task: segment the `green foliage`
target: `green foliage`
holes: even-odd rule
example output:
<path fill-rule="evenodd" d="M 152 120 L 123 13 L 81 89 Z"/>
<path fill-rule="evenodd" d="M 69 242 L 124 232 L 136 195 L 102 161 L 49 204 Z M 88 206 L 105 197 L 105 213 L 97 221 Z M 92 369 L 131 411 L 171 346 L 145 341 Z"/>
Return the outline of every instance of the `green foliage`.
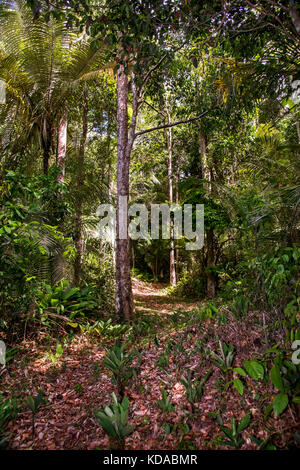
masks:
<path fill-rule="evenodd" d="M 219 355 L 213 351 L 211 351 L 211 353 L 212 359 L 215 365 L 225 374 L 229 371 L 233 363 L 235 354 L 234 350 L 234 346 L 230 345 L 228 345 L 224 342 L 219 341 L 219 347 L 220 353 Z"/>
<path fill-rule="evenodd" d="M 0 205 L 0 218 L 1 222 L 0 235 L 0 286 L 2 307 L 5 321 L 8 326 L 12 318 L 18 321 L 20 312 L 27 312 L 40 283 L 49 276 L 49 269 L 48 256 L 61 252 L 66 241 L 65 237 L 57 229 L 58 219 L 68 210 L 67 205 L 61 205 L 57 196 L 60 186 L 53 182 L 53 175 L 28 178 L 18 172 L 9 171 L 0 187 L 1 200 Z M 45 214 L 49 214 L 48 218 Z"/>
<path fill-rule="evenodd" d="M 83 395 L 84 391 L 84 389 L 81 383 L 76 383 L 74 386 L 74 390 L 78 396 L 79 396 Z"/>
<path fill-rule="evenodd" d="M 286 247 L 282 249 L 278 246 L 274 249 L 273 256 L 266 254 L 259 258 L 254 259 L 249 265 L 252 270 L 256 273 L 256 279 L 260 288 L 261 295 L 264 295 L 264 300 L 269 307 L 277 306 L 283 310 L 297 292 L 299 288 L 299 284 L 296 279 L 299 270 L 300 256 L 300 249 L 295 247 Z"/>
<path fill-rule="evenodd" d="M 14 420 L 19 410 L 18 402 L 14 399 L 5 399 L 1 393 L 0 395 L 0 449 L 3 449 L 6 445 L 6 443 L 11 434 L 6 435 L 6 431 L 8 423 L 12 420 Z"/>
<path fill-rule="evenodd" d="M 277 450 L 276 446 L 272 443 L 272 439 L 270 437 L 263 441 L 263 440 L 254 436 L 250 436 L 250 439 L 258 446 L 259 450 Z"/>
<path fill-rule="evenodd" d="M 115 394 L 116 393 L 112 393 L 112 404 L 109 406 L 105 406 L 103 410 L 98 409 L 93 411 L 98 422 L 110 438 L 111 442 L 111 448 L 123 450 L 125 446 L 125 438 L 132 434 L 136 427 L 134 424 L 128 424 L 129 406 L 129 401 L 125 396 L 120 403 Z"/>
<path fill-rule="evenodd" d="M 243 445 L 244 441 L 242 437 L 242 431 L 246 429 L 249 426 L 251 417 L 249 412 L 246 416 L 241 419 L 240 423 L 236 423 L 235 417 L 232 417 L 231 424 L 231 428 L 222 425 L 218 425 L 223 432 L 228 439 L 222 441 L 222 444 L 235 448 L 239 448 Z"/>
<path fill-rule="evenodd" d="M 231 307 L 233 313 L 236 318 L 243 318 L 247 314 L 249 306 L 249 301 L 246 297 L 242 295 L 238 295 L 234 300 Z"/>
<path fill-rule="evenodd" d="M 203 273 L 196 271 L 190 272 L 182 273 L 176 286 L 169 287 L 167 292 L 169 296 L 174 296 L 190 298 L 203 298 L 205 294 L 206 288 L 206 279 Z"/>
<path fill-rule="evenodd" d="M 56 364 L 58 359 L 63 355 L 63 348 L 62 344 L 58 343 L 56 347 L 56 349 L 55 353 L 49 352 L 48 354 L 51 360 L 54 364 Z"/>
<path fill-rule="evenodd" d="M 63 315 L 70 320 L 70 325 L 73 326 L 72 321 L 79 316 L 85 316 L 91 313 L 95 309 L 96 305 L 93 295 L 94 290 L 93 286 L 88 286 L 82 289 L 75 287 L 70 287 L 68 280 L 63 280 L 53 287 L 46 284 L 37 292 L 37 301 L 42 321 L 47 322 L 51 321 L 51 312 L 52 312 L 61 316 Z M 74 327 L 78 325 L 75 322 Z"/>
<path fill-rule="evenodd" d="M 265 371 L 262 364 L 255 360 L 245 360 L 244 363 L 245 370 L 240 367 L 229 368 L 233 372 L 243 378 L 247 376 L 247 372 L 251 378 L 256 380 L 264 378 Z M 227 381 L 226 388 L 227 388 L 232 384 L 236 389 L 240 395 L 244 395 L 244 386 L 243 381 L 239 378 L 234 378 L 228 382 Z"/>
<path fill-rule="evenodd" d="M 275 416 L 277 416 L 284 412 L 289 403 L 300 404 L 300 366 L 287 359 L 282 359 L 282 357 L 278 355 L 270 371 L 270 379 L 275 388 L 280 392 L 275 397 L 273 401 L 272 406 Z M 267 415 L 271 410 L 269 407 L 266 411 Z"/>
<path fill-rule="evenodd" d="M 130 353 L 125 352 L 125 345 L 121 344 L 120 340 L 117 340 L 113 348 L 107 351 L 103 364 L 106 367 L 113 373 L 113 383 L 115 383 L 117 387 L 118 393 L 123 397 L 125 388 L 129 381 L 133 376 L 136 377 L 137 373 L 137 368 L 131 366 L 133 360 L 135 356 L 138 356 L 141 361 L 141 355 L 136 352 L 138 351 L 133 351 Z"/>
<path fill-rule="evenodd" d="M 40 391 L 36 396 L 30 395 L 29 394 L 26 398 L 26 404 L 33 414 L 36 414 L 38 410 L 39 407 L 43 401 L 43 399 L 44 393 Z"/>
<path fill-rule="evenodd" d="M 117 323 L 113 323 L 113 321 L 110 317 L 108 320 L 98 320 L 91 324 L 88 322 L 79 324 L 80 329 L 83 333 L 100 335 L 108 338 L 121 337 L 128 331 L 129 327 L 128 325 L 124 324 Z"/>
<path fill-rule="evenodd" d="M 27 407 L 31 410 L 32 414 L 32 439 L 34 442 L 35 434 L 35 417 L 38 410 L 40 406 L 44 401 L 43 396 L 44 398 L 44 394 L 41 390 L 39 392 L 36 396 L 30 395 L 29 394 L 26 398 L 26 403 Z"/>
<path fill-rule="evenodd" d="M 250 377 L 256 380 L 265 378 L 264 377 L 264 368 L 262 364 L 255 360 L 250 360 L 246 361 L 245 359 L 244 364 L 245 368 Z"/>
<path fill-rule="evenodd" d="M 198 316 L 199 314 L 199 319 L 202 320 L 213 319 L 214 317 L 218 312 L 218 310 L 216 306 L 209 302 L 207 302 L 204 306 L 199 308 L 199 311 Z"/>
<path fill-rule="evenodd" d="M 174 409 L 174 407 L 172 403 L 171 402 L 171 397 L 168 397 L 165 389 L 162 389 L 162 399 L 157 401 L 157 405 L 162 409 L 163 413 L 172 412 Z"/>
<path fill-rule="evenodd" d="M 204 386 L 206 382 L 212 373 L 213 369 L 210 369 L 204 376 L 202 379 L 197 378 L 193 379 L 193 374 L 190 370 L 187 377 L 182 376 L 180 381 L 184 386 L 186 390 L 186 397 L 188 402 L 192 407 L 194 411 L 194 404 L 199 402 L 203 395 L 204 391 Z"/>
<path fill-rule="evenodd" d="M 164 370 L 165 369 L 169 367 L 169 352 L 167 351 L 163 351 L 165 352 L 161 353 L 155 363 L 155 365 Z"/>

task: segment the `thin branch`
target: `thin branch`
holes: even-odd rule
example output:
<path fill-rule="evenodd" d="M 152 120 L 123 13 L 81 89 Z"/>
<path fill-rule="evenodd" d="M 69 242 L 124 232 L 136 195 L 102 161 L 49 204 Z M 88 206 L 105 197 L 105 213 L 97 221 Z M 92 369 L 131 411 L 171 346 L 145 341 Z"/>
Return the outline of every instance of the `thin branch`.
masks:
<path fill-rule="evenodd" d="M 165 113 L 157 109 L 152 105 L 145 100 L 142 102 L 145 104 L 157 113 L 162 115 L 164 117 L 166 116 Z"/>
<path fill-rule="evenodd" d="M 145 93 L 147 83 L 152 73 L 161 65 L 164 60 L 168 57 L 169 53 L 167 52 L 162 56 L 156 64 L 149 69 L 144 78 L 139 92 L 139 104 L 143 101 Z M 186 45 L 185 41 L 184 43 L 181 44 L 181 45 L 174 49 L 173 53 L 176 53 Z"/>
<path fill-rule="evenodd" d="M 208 110 L 207 110 L 200 115 L 185 120 L 181 120 L 171 123 L 161 125 L 151 128 L 141 131 L 140 131 L 135 134 L 135 138 L 144 134 L 157 130 L 174 127 L 175 126 L 181 124 L 192 122 L 201 118 L 207 114 L 214 109 L 216 109 L 217 108 L 212 108 Z"/>

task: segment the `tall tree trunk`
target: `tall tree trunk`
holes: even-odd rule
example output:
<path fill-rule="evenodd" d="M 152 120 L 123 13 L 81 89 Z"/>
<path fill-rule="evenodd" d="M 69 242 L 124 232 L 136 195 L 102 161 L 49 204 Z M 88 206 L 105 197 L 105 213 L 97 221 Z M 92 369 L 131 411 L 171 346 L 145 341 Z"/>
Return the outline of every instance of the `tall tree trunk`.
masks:
<path fill-rule="evenodd" d="M 175 195 L 175 202 L 177 206 L 179 203 L 179 193 L 178 189 L 179 181 L 179 167 L 178 162 L 177 160 L 176 170 Z M 179 253 L 178 246 L 175 250 L 175 257 L 176 263 L 175 261 L 176 275 L 176 282 L 179 276 Z"/>
<path fill-rule="evenodd" d="M 208 298 L 214 298 L 216 293 L 216 278 L 215 274 L 212 270 L 215 264 L 215 253 L 214 232 L 213 228 L 208 228 L 206 231 L 206 245 L 207 255 L 206 259 L 207 279 L 207 286 L 206 290 Z M 206 139 L 205 135 L 200 130 L 199 135 L 200 152 L 201 156 L 202 172 L 202 177 L 207 181 L 204 185 L 205 190 L 209 197 L 210 197 L 212 190 L 211 180 L 212 178 L 211 172 L 207 162 Z"/>
<path fill-rule="evenodd" d="M 199 140 L 200 150 L 201 160 L 202 178 L 206 180 L 206 183 L 204 184 L 204 188 L 208 191 L 206 192 L 211 192 L 211 173 L 207 163 L 206 139 L 206 137 L 205 136 L 200 129 L 199 136 Z"/>
<path fill-rule="evenodd" d="M 214 234 L 214 230 L 211 228 L 209 228 L 206 233 L 207 255 L 207 296 L 210 298 L 214 298 L 216 294 L 216 278 L 215 273 L 210 270 L 214 267 L 215 261 L 215 253 Z"/>
<path fill-rule="evenodd" d="M 56 164 L 60 171 L 61 172 L 57 174 L 56 181 L 61 184 L 65 184 L 65 162 L 66 156 L 67 134 L 67 116 L 66 114 L 60 119 L 59 123 L 57 135 L 57 143 Z M 59 251 L 51 257 L 50 263 L 51 275 L 51 283 L 54 285 L 64 277 L 65 267 L 65 262 L 63 256 L 63 246 Z M 59 197 L 63 197 L 63 195 L 59 193 Z"/>
<path fill-rule="evenodd" d="M 112 169 L 111 161 L 109 161 L 108 164 L 107 179 L 108 195 L 108 199 L 110 204 L 113 204 L 112 185 L 112 174 L 111 167 Z M 112 258 L 112 262 L 114 270 L 115 270 L 116 266 L 116 241 L 114 236 L 113 235 L 111 240 Z M 111 154 L 110 150 L 111 136 L 111 132 L 109 120 L 111 118 L 108 118 L 107 135 L 107 155 Z"/>
<path fill-rule="evenodd" d="M 79 146 L 79 150 L 77 158 L 78 169 L 77 174 L 77 184 L 75 208 L 75 243 L 76 253 L 74 265 L 74 285 L 79 286 L 81 279 L 81 274 L 83 254 L 82 220 L 82 216 L 83 194 L 82 194 L 85 175 L 84 168 L 84 162 L 85 152 L 88 130 L 88 90 L 86 85 L 84 91 L 82 115 L 82 133 Z"/>
<path fill-rule="evenodd" d="M 298 112 L 296 112 L 295 115 L 295 121 L 296 129 L 298 138 L 298 142 L 300 145 L 300 125 L 298 117 Z"/>
<path fill-rule="evenodd" d="M 173 147 L 172 132 L 172 128 L 168 128 L 166 131 L 167 138 L 168 160 L 168 177 L 169 199 L 169 204 L 172 205 L 173 203 Z M 174 237 L 174 222 L 172 217 L 170 223 L 170 255 L 169 259 L 170 273 L 170 285 L 176 285 L 176 271 L 175 260 Z M 168 99 L 166 105 L 166 110 L 169 124 L 171 122 L 169 106 Z"/>
<path fill-rule="evenodd" d="M 49 117 L 45 117 L 42 124 L 43 128 L 42 129 L 41 136 L 43 152 L 43 172 L 46 176 L 48 173 L 50 156 L 52 144 L 52 125 L 51 121 Z"/>
<path fill-rule="evenodd" d="M 56 166 L 60 169 L 60 173 L 57 175 L 56 180 L 59 183 L 64 184 L 65 180 L 65 164 L 66 156 L 67 134 L 67 115 L 66 112 L 60 120 L 58 130 L 57 150 L 56 161 Z"/>
<path fill-rule="evenodd" d="M 128 77 L 125 71 L 125 67 L 124 63 L 127 59 L 122 56 L 123 49 L 120 37 L 119 56 L 120 64 L 117 74 L 117 212 L 116 235 L 116 279 L 115 310 L 116 316 L 121 320 L 129 321 L 134 313 L 134 307 L 130 269 L 130 247 L 128 233 L 128 216 L 129 186 L 129 169 L 130 157 L 134 136 L 134 131 L 128 139 L 128 94 L 129 90 Z M 135 122 L 132 121 L 131 126 L 135 131 Z M 134 112 L 132 119 L 136 119 Z"/>

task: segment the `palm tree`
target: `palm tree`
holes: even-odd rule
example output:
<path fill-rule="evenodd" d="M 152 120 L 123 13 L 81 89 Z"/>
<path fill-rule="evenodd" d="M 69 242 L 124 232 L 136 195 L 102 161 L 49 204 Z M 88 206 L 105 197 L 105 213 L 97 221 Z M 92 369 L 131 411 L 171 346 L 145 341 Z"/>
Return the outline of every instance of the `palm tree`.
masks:
<path fill-rule="evenodd" d="M 84 109 L 87 95 L 83 91 L 82 82 L 97 78 L 97 74 L 102 73 L 106 64 L 107 47 L 102 43 L 96 48 L 92 48 L 88 36 L 84 33 L 80 35 L 66 27 L 64 22 L 52 19 L 45 23 L 42 19 L 33 21 L 31 11 L 24 0 L 13 2 L 2 2 L 0 9 L 0 76 L 7 84 L 8 102 L 1 116 L 7 120 L 4 129 L 5 138 L 1 142 L 5 142 L 12 155 L 19 155 L 32 144 L 39 155 L 42 155 L 44 175 L 48 173 L 49 161 L 56 148 L 56 164 L 60 171 L 56 179 L 58 183 L 64 184 L 65 163 L 67 143 L 67 127 L 68 113 L 74 104 L 74 100 L 81 101 Z M 82 209 L 81 196 L 78 192 L 78 200 L 75 204 L 77 227 L 75 227 L 76 237 L 75 243 L 77 252 L 75 267 L 75 279 L 78 284 L 82 251 L 82 230 L 81 215 Z M 56 253 L 52 260 L 52 277 L 55 283 L 64 272 L 61 254 Z M 80 146 L 79 155 L 82 163 L 84 158 L 85 144 L 87 133 L 86 123 L 82 123 L 86 131 Z M 82 186 L 82 174 L 78 186 Z M 87 119 L 87 111 L 83 120 Z"/>
<path fill-rule="evenodd" d="M 58 147 L 57 162 L 63 176 L 66 144 L 67 114 L 69 104 L 68 100 L 76 91 L 81 80 L 89 77 L 90 72 L 104 68 L 106 48 L 102 44 L 96 49 L 92 49 L 89 39 L 84 33 L 80 37 L 78 33 L 66 28 L 63 22 L 52 19 L 47 23 L 40 20 L 33 21 L 31 11 L 23 0 L 19 0 L 11 6 L 11 2 L 2 2 L 0 9 L 0 42 L 1 46 L 0 59 L 0 77 L 6 82 L 10 101 L 9 105 L 11 121 L 19 120 L 22 131 L 9 149 L 14 153 L 27 146 L 36 136 L 38 147 L 42 152 L 44 174 L 48 172 L 50 155 L 55 149 L 54 138 L 56 131 L 58 136 Z M 63 177 L 58 180 L 63 183 Z"/>

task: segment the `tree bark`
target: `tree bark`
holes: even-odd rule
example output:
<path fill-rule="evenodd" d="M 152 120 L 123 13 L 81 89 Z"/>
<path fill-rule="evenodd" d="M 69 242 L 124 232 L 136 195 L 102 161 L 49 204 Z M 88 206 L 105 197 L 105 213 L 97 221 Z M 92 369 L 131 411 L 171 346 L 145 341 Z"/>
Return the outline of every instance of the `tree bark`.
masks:
<path fill-rule="evenodd" d="M 75 243 L 76 253 L 74 265 L 74 285 L 79 286 L 81 280 L 81 276 L 83 253 L 82 221 L 82 216 L 83 194 L 82 194 L 85 175 L 84 168 L 84 162 L 85 152 L 88 130 L 88 90 L 85 85 L 83 101 L 82 118 L 82 133 L 79 146 L 78 159 L 77 184 L 75 208 Z"/>
<path fill-rule="evenodd" d="M 212 228 L 211 228 L 209 229 L 208 229 L 206 234 L 207 252 L 207 270 L 208 268 L 207 275 L 207 294 L 208 298 L 214 298 L 216 294 L 216 280 L 215 273 L 211 271 L 215 263 L 215 259 L 214 238 L 214 232 Z"/>
<path fill-rule="evenodd" d="M 43 172 L 46 176 L 48 174 L 49 166 L 50 155 L 52 143 L 52 124 L 49 118 L 45 117 L 43 121 L 41 133 L 41 137 L 43 152 Z"/>
<path fill-rule="evenodd" d="M 66 155 L 67 133 L 67 116 L 66 114 L 60 119 L 57 134 L 57 143 L 56 164 L 60 171 L 56 177 L 56 182 L 57 182 L 63 185 L 65 181 L 65 163 Z M 64 277 L 65 269 L 65 261 L 63 257 L 63 246 L 61 249 L 51 257 L 50 263 L 51 275 L 51 282 L 53 286 Z M 61 193 L 57 196 L 63 198 L 63 196 Z"/>
<path fill-rule="evenodd" d="M 214 298 L 216 294 L 216 278 L 215 274 L 212 270 L 215 264 L 215 253 L 214 232 L 213 228 L 208 228 L 206 231 L 206 243 L 207 255 L 206 259 L 207 279 L 207 284 L 206 291 L 208 298 Z M 212 177 L 210 169 L 207 162 L 207 153 L 206 148 L 207 144 L 205 135 L 200 130 L 199 135 L 199 142 L 201 159 L 202 175 L 203 179 L 205 179 L 204 187 L 209 196 L 211 195 L 212 189 L 211 181 Z"/>
<path fill-rule="evenodd" d="M 173 148 L 172 129 L 168 128 L 166 131 L 167 138 L 168 160 L 168 177 L 169 199 L 169 204 L 172 205 L 173 203 Z M 172 217 L 170 223 L 170 254 L 169 258 L 170 274 L 170 285 L 172 286 L 176 285 L 176 269 L 175 260 L 174 237 L 174 222 Z M 170 116 L 169 104 L 167 99 L 166 106 L 166 111 L 168 119 L 168 123 L 172 122 L 171 121 Z"/>
<path fill-rule="evenodd" d="M 64 184 L 65 180 L 65 164 L 66 156 L 67 134 L 67 115 L 66 112 L 60 120 L 58 130 L 57 151 L 56 162 L 56 166 L 60 169 L 60 173 L 56 176 L 56 181 L 61 184 Z"/>
<path fill-rule="evenodd" d="M 120 63 L 117 74 L 117 212 L 116 235 L 116 279 L 115 310 L 116 316 L 121 320 L 130 321 L 134 312 L 134 307 L 130 269 L 130 247 L 128 233 L 128 212 L 124 205 L 128 207 L 129 195 L 129 170 L 130 156 L 133 143 L 137 110 L 137 104 L 135 101 L 137 98 L 134 93 L 134 104 L 133 115 L 131 125 L 131 132 L 128 137 L 128 95 L 129 89 L 128 76 L 125 72 L 126 61 L 126 57 L 121 58 L 123 50 L 120 37 L 119 53 L 118 54 Z M 123 219 L 125 223 L 121 223 Z"/>
<path fill-rule="evenodd" d="M 289 12 L 293 23 L 298 36 L 300 36 L 300 18 L 297 11 L 296 4 L 295 0 L 290 0 L 290 7 Z"/>

